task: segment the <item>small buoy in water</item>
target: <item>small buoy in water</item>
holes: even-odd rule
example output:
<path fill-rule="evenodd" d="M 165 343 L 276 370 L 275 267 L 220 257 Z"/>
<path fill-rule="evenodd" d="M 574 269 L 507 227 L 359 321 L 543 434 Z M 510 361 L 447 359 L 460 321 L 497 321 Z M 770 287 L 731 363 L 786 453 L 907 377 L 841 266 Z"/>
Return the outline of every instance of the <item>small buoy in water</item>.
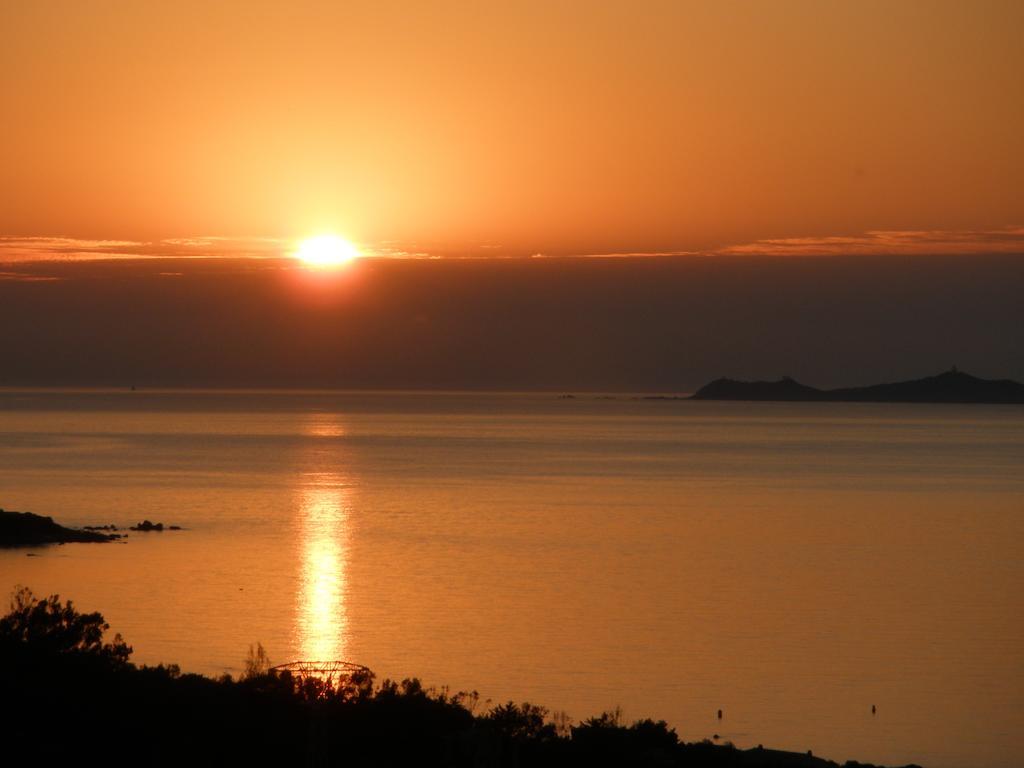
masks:
<path fill-rule="evenodd" d="M 871 712 L 873 715 L 876 714 L 876 706 L 873 704 L 871 707 Z"/>
<path fill-rule="evenodd" d="M 717 713 L 717 717 L 720 721 L 723 717 L 723 711 L 720 709 L 718 709 Z"/>

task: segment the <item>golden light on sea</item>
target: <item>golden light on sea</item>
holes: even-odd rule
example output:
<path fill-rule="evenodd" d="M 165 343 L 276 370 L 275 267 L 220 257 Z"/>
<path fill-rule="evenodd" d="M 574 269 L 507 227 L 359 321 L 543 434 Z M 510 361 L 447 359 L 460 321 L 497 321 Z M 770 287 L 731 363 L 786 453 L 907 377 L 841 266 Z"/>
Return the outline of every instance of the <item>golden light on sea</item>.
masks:
<path fill-rule="evenodd" d="M 346 575 L 348 562 L 349 512 L 346 501 L 346 488 L 341 475 L 331 472 L 305 474 L 300 497 L 300 589 L 297 620 L 297 645 L 304 660 L 330 661 L 344 659 L 347 630 Z"/>

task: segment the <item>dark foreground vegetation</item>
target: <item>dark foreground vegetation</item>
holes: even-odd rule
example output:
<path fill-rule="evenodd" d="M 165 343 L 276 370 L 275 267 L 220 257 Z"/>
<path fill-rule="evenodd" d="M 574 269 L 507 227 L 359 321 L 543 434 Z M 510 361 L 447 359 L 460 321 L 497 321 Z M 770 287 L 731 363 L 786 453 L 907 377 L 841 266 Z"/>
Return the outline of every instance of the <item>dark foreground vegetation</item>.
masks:
<path fill-rule="evenodd" d="M 101 533 L 98 529 L 82 530 L 64 527 L 54 522 L 52 518 L 25 512 L 6 511 L 0 508 L 0 547 L 25 547 L 69 543 L 98 543 L 111 541 L 120 537 L 116 534 Z"/>
<path fill-rule="evenodd" d="M 463 766 L 475 768 L 494 766 L 666 766 L 741 768 L 825 768 L 836 764 L 808 755 L 764 749 L 741 750 L 708 742 L 684 744 L 665 723 L 645 720 L 626 725 L 616 714 L 606 714 L 572 725 L 533 705 L 508 703 L 479 712 L 477 695 L 425 689 L 416 679 L 376 682 L 368 670 L 334 684 L 272 671 L 261 648 L 253 649 L 240 680 L 179 673 L 177 666 L 137 667 L 128 661 L 133 650 L 118 636 L 105 642 L 106 624 L 99 613 L 82 614 L 56 596 L 39 600 L 24 588 L 13 596 L 10 612 L 0 620 L 0 686 L 8 712 L 1 724 L 4 765 L 121 765 L 144 766 L 246 765 Z"/>

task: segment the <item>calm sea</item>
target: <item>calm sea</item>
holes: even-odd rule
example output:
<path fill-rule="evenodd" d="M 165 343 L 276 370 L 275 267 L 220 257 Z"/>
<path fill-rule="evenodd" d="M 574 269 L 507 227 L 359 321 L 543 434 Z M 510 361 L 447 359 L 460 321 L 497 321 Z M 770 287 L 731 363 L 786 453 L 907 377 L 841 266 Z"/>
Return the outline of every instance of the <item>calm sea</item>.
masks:
<path fill-rule="evenodd" d="M 274 661 L 345 659 L 368 665 L 381 677 L 421 676 L 425 683 L 479 691 L 483 700 L 530 700 L 579 719 L 619 706 L 627 719 L 666 718 L 686 740 L 712 737 L 849 759 L 955 768 L 1020 765 L 1024 749 L 1024 409 L 1010 406 L 707 403 L 502 394 L 33 391 L 0 391 L 0 507 L 49 515 L 66 524 L 131 524 L 144 518 L 183 526 L 186 531 L 131 535 L 126 543 L 0 552 L 0 591 L 24 583 L 39 594 L 58 592 L 86 610 L 100 610 L 134 647 L 138 663 L 176 662 L 189 672 L 238 672 L 250 643 L 261 641 Z"/>

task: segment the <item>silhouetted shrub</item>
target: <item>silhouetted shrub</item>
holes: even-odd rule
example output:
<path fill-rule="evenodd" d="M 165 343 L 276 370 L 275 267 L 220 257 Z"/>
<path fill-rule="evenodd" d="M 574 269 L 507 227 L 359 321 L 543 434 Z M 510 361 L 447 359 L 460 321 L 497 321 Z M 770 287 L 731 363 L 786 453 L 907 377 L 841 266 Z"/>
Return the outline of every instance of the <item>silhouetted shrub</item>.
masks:
<path fill-rule="evenodd" d="M 557 737 L 554 724 L 545 722 L 549 710 L 525 702 L 518 706 L 511 701 L 506 704 L 495 706 L 482 719 L 504 737 L 513 740 L 538 740 L 553 739 Z"/>
<path fill-rule="evenodd" d="M 257 642 L 255 646 L 250 645 L 248 653 L 240 680 L 244 681 L 269 675 L 272 666 L 268 656 L 264 648 L 261 643 Z"/>

